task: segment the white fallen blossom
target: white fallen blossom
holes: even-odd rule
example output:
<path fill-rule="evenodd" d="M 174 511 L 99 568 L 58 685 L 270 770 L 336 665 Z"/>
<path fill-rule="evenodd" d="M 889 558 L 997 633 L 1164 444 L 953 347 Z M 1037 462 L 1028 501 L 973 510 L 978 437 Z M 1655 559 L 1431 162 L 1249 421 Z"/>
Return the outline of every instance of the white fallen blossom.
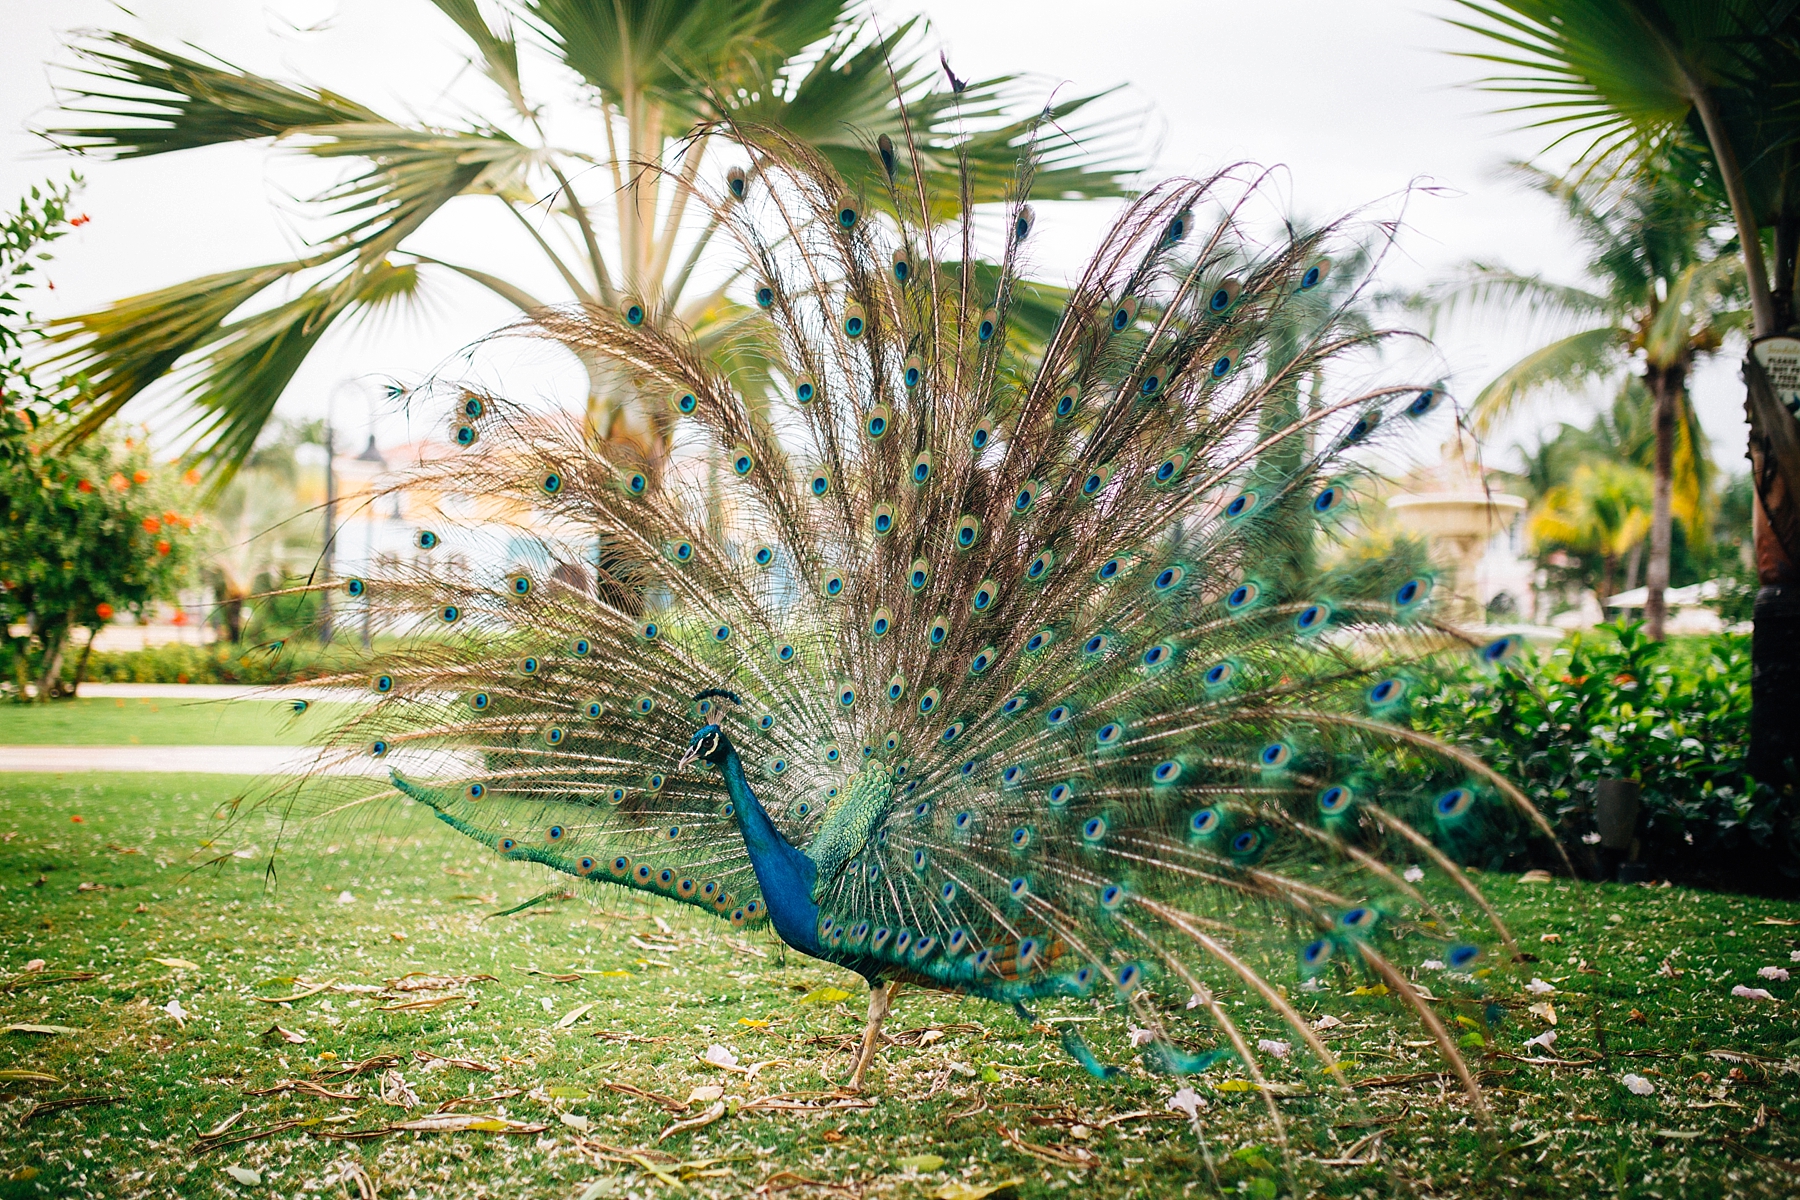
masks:
<path fill-rule="evenodd" d="M 349 890 L 340 891 L 336 902 L 341 905 L 347 905 L 355 903 L 356 899 L 355 895 Z"/>
<path fill-rule="evenodd" d="M 1559 1033 L 1554 1029 L 1550 1029 L 1524 1042 L 1524 1048 L 1539 1047 L 1547 1051 L 1552 1050 Z"/>
<path fill-rule="evenodd" d="M 1199 1110 L 1207 1107 L 1208 1102 L 1188 1087 L 1182 1087 L 1165 1104 L 1167 1110 L 1185 1113 L 1191 1120 L 1196 1118 Z"/>
<path fill-rule="evenodd" d="M 1288 1042 L 1271 1039 L 1259 1039 L 1256 1048 L 1270 1054 L 1279 1059 L 1286 1059 L 1292 1047 Z"/>
<path fill-rule="evenodd" d="M 1760 978 L 1784 982 L 1788 982 L 1790 978 L 1790 973 L 1787 969 L 1773 966 L 1766 966 L 1759 969 L 1758 974 Z"/>
<path fill-rule="evenodd" d="M 1410 865 L 1403 871 L 1403 878 L 1408 882 L 1418 882 L 1424 878 L 1424 872 L 1422 868 L 1416 865 Z"/>
<path fill-rule="evenodd" d="M 1623 1076 L 1621 1081 L 1627 1089 L 1636 1095 L 1643 1096 L 1652 1095 L 1655 1091 L 1655 1085 L 1648 1079 L 1640 1075 L 1628 1073 Z"/>
<path fill-rule="evenodd" d="M 1790 951 L 1790 961 L 1793 962 L 1800 963 L 1800 950 Z"/>
<path fill-rule="evenodd" d="M 1307 978 L 1301 986 L 1303 991 L 1312 992 L 1323 991 L 1323 986 L 1317 978 Z"/>
<path fill-rule="evenodd" d="M 1775 998 L 1770 992 L 1762 988 L 1752 988 L 1741 984 L 1734 986 L 1731 990 L 1731 994 L 1736 997 L 1755 1000 L 1774 1000 Z"/>
<path fill-rule="evenodd" d="M 1421 963 L 1421 969 L 1430 970 L 1444 970 L 1445 964 L 1441 961 L 1433 959 L 1428 959 Z"/>
<path fill-rule="evenodd" d="M 734 1067 L 738 1065 L 737 1056 L 727 1048 L 717 1043 L 709 1046 L 704 1056 L 706 1062 L 723 1067 Z"/>
<path fill-rule="evenodd" d="M 1133 1048 L 1140 1047 L 1155 1041 L 1155 1034 L 1151 1031 L 1134 1027 L 1130 1027 L 1128 1031 L 1131 1044 Z"/>
<path fill-rule="evenodd" d="M 1539 978 L 1533 978 L 1526 986 L 1526 990 L 1535 995 L 1547 995 L 1556 993 L 1556 988 L 1552 985 Z"/>
<path fill-rule="evenodd" d="M 188 1012 L 182 1006 L 178 998 L 168 1002 L 162 1009 L 165 1013 L 177 1021 L 178 1025 L 184 1025 L 189 1016 Z"/>
<path fill-rule="evenodd" d="M 1197 993 L 1192 993 L 1189 997 L 1186 1003 L 1186 1008 L 1190 1010 L 1199 1007 L 1206 1002 L 1201 995 Z"/>
<path fill-rule="evenodd" d="M 1330 1014 L 1325 1014 L 1311 1024 L 1315 1030 L 1325 1030 L 1341 1026 L 1345 1022 Z"/>

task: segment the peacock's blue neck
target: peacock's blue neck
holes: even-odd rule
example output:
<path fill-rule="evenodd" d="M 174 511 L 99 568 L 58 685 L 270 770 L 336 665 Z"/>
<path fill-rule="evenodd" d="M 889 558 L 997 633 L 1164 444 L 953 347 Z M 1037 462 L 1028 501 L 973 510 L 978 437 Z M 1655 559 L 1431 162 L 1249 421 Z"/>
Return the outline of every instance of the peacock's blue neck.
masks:
<path fill-rule="evenodd" d="M 728 750 L 722 766 L 726 787 L 774 928 L 785 944 L 810 955 L 824 958 L 825 952 L 818 940 L 819 908 L 812 898 L 817 869 L 812 861 L 780 833 L 751 789 L 736 749 Z"/>

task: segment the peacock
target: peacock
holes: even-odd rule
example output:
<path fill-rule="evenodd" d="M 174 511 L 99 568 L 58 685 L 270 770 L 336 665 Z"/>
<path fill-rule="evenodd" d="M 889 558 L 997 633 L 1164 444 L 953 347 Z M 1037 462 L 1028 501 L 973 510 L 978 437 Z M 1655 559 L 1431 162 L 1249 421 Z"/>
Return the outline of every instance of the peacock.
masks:
<path fill-rule="evenodd" d="M 865 1088 L 891 1002 L 905 984 L 995 1002 L 1030 1022 L 1043 1005 L 1087 1004 L 1130 1024 L 1143 1068 L 1187 1076 L 1228 1060 L 1261 1084 L 1263 1054 L 1232 1012 L 1243 1001 L 1275 1013 L 1334 1077 L 1336 1059 L 1290 998 L 1295 990 L 1364 982 L 1416 1019 L 1481 1110 L 1450 1005 L 1490 1006 L 1518 947 L 1461 865 L 1504 829 L 1550 832 L 1526 797 L 1470 754 L 1411 730 L 1403 718 L 1428 655 L 1455 650 L 1500 668 L 1518 643 L 1473 639 L 1440 611 L 1447 593 L 1428 569 L 1389 560 L 1334 564 L 1329 553 L 1406 431 L 1449 402 L 1436 384 L 1372 382 L 1381 335 L 1353 317 L 1360 249 L 1346 224 L 1258 235 L 1262 175 L 1246 166 L 1149 187 L 1128 204 L 1037 328 L 1024 315 L 1048 293 L 1025 285 L 1035 224 L 1030 145 L 1000 213 L 933 189 L 955 151 L 870 137 L 871 185 L 859 194 L 811 149 L 774 128 L 723 127 L 739 155 L 705 195 L 730 251 L 743 317 L 708 346 L 643 300 L 536 313 L 521 332 L 561 343 L 634 398 L 647 432 L 616 437 L 488 388 L 446 383 L 413 397 L 446 408 L 446 453 L 405 471 L 394 486 L 424 517 L 411 561 L 322 584 L 380 635 L 366 668 L 335 681 L 368 696 L 325 737 L 319 774 L 299 788 L 334 808 L 414 801 L 491 855 L 699 909 L 865 978 L 869 1013 L 848 1087 Z M 1097 1079 L 1121 1070 L 1066 1022 L 1061 1045 Z M 1438 996 L 1413 981 L 1426 959 L 1445 970 Z M 1191 1009 L 1211 1024 L 1208 1047 L 1179 1027 Z"/>

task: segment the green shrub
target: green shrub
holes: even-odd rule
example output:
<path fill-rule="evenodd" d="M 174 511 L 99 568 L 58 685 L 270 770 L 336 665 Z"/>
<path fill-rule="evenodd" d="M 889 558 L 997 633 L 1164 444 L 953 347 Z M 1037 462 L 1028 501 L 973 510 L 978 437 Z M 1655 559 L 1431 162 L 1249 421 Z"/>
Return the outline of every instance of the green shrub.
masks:
<path fill-rule="evenodd" d="M 1597 872 L 1600 862 L 1585 839 L 1594 833 L 1595 785 L 1606 779 L 1633 779 L 1641 784 L 1643 810 L 1638 827 L 1642 853 L 1660 877 L 1746 890 L 1791 891 L 1800 877 L 1800 809 L 1791 796 L 1743 775 L 1751 703 L 1749 638 L 1728 634 L 1654 644 L 1634 623 L 1571 636 L 1544 657 L 1529 657 L 1497 673 L 1470 668 L 1439 675 L 1412 707 L 1414 726 L 1466 747 L 1523 789 L 1556 828 L 1565 848 L 1580 867 Z"/>

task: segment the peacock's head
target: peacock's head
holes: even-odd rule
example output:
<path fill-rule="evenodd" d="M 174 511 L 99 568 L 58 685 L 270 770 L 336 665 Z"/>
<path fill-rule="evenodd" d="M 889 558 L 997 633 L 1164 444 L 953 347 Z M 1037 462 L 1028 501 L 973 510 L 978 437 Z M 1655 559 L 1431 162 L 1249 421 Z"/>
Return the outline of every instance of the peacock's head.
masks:
<path fill-rule="evenodd" d="M 731 744 L 723 729 L 718 724 L 709 724 L 702 727 L 694 734 L 686 751 L 677 764 L 676 771 L 685 770 L 696 761 L 703 761 L 714 766 L 722 766 L 731 748 Z"/>

